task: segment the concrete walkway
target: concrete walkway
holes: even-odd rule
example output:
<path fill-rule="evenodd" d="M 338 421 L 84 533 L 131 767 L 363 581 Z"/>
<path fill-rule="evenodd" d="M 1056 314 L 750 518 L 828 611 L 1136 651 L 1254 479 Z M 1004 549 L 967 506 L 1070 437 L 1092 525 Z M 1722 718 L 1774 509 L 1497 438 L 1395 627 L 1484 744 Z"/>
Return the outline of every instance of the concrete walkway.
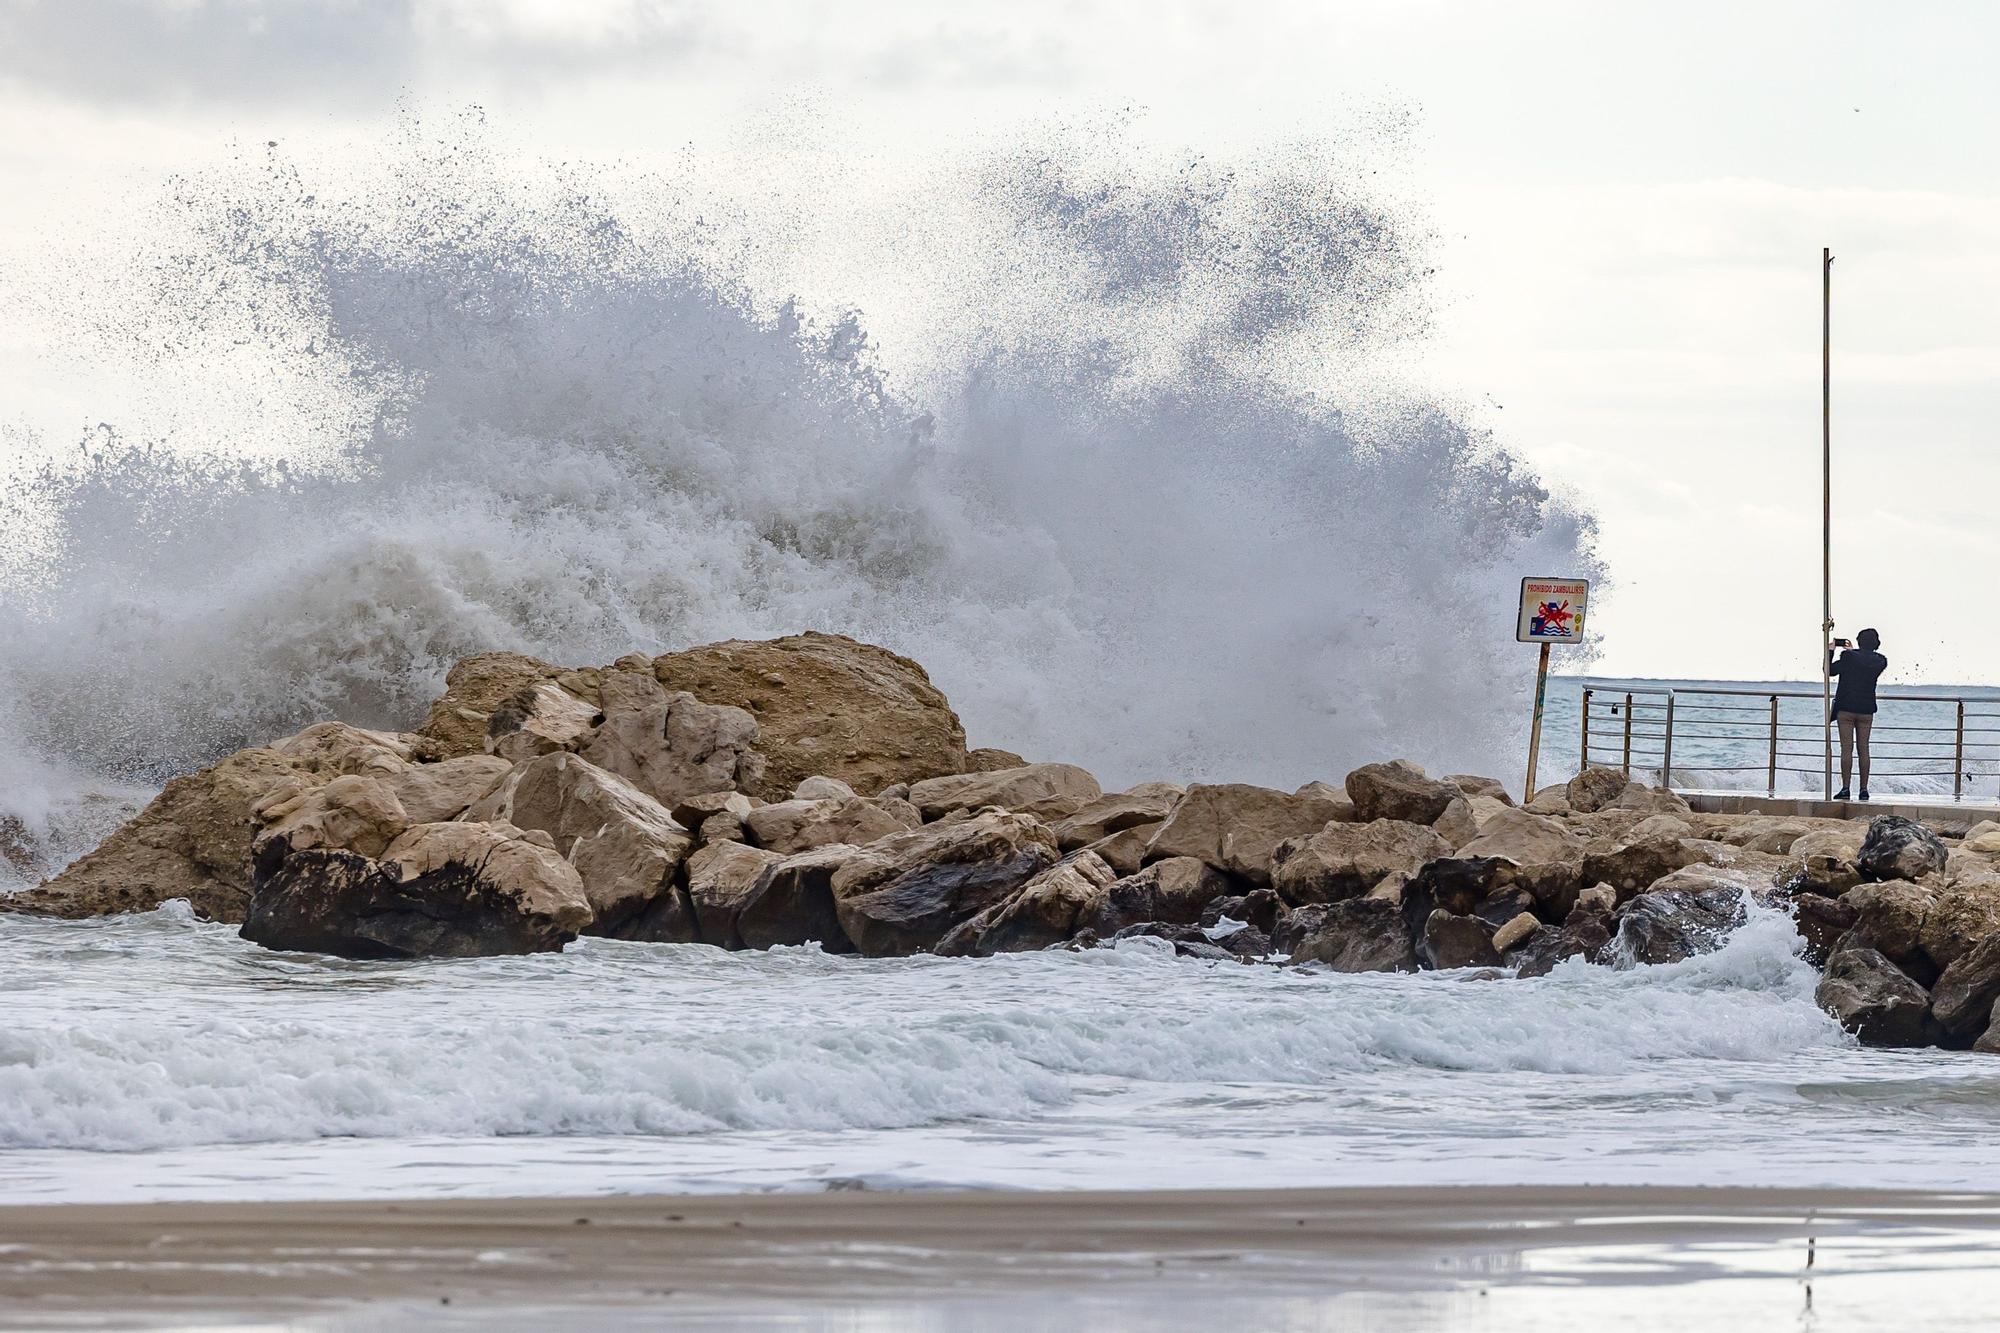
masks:
<path fill-rule="evenodd" d="M 1794 794 L 1772 796 L 1738 791 L 1679 791 L 1696 812 L 1719 814 L 1764 814 L 1864 820 L 1883 814 L 1893 814 L 1919 821 L 1940 832 L 1958 835 L 1983 820 L 2000 820 L 2000 804 L 1904 794 L 1885 794 L 1871 802 L 1835 801 Z"/>

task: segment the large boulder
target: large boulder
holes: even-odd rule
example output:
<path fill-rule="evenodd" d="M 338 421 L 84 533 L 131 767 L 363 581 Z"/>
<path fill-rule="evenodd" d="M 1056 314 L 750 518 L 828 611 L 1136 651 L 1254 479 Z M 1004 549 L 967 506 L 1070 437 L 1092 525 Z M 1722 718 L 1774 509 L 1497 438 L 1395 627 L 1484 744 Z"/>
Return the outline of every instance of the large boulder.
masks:
<path fill-rule="evenodd" d="M 882 839 L 856 851 L 832 877 L 831 888 L 840 923 L 858 951 L 870 956 L 900 956 L 932 949 L 956 926 L 1000 902 L 1059 860 L 1054 836 L 1042 822 L 1022 813 L 990 810 Z"/>
<path fill-rule="evenodd" d="M 1638 964 L 1662 964 L 1676 962 L 1716 949 L 1745 918 L 1742 888 L 1718 883 L 1705 889 L 1655 888 L 1633 898 L 1618 914 L 1613 946 L 1618 955 Z"/>
<path fill-rule="evenodd" d="M 530 692 L 534 687 L 559 675 L 563 669 L 528 656 L 512 652 L 489 652 L 460 659 L 447 672 L 445 692 L 432 703 L 416 734 L 435 757 L 444 758 L 485 753 L 494 714 L 510 699 Z"/>
<path fill-rule="evenodd" d="M 1188 926 L 1202 921 L 1206 909 L 1217 900 L 1236 892 L 1240 885 L 1197 858 L 1181 857 L 1158 861 L 1133 874 L 1116 879 L 1086 907 L 1077 925 L 1108 936 L 1136 923 L 1154 921 Z"/>
<path fill-rule="evenodd" d="M 1116 880 L 1115 871 L 1092 852 L 1080 851 L 1031 879 L 1013 894 L 954 927 L 941 940 L 934 951 L 944 956 L 989 956 L 995 953 L 1038 950 L 1073 938 Z"/>
<path fill-rule="evenodd" d="M 1636 812 L 1644 816 L 1669 815 L 1678 818 L 1687 818 L 1693 812 L 1689 803 L 1668 788 L 1650 786 L 1638 781 L 1627 781 L 1613 800 L 1598 809 Z"/>
<path fill-rule="evenodd" d="M 1415 972 L 1419 965 L 1411 927 L 1399 905 L 1386 899 L 1366 897 L 1293 909 L 1280 918 L 1272 935 L 1273 947 L 1289 955 L 1292 963 L 1317 963 L 1339 972 L 1353 973 L 1378 971 Z"/>
<path fill-rule="evenodd" d="M 1428 825 L 1437 819 L 1455 799 L 1465 794 L 1451 783 L 1430 779 L 1419 766 L 1404 760 L 1365 765 L 1349 773 L 1345 780 L 1345 789 L 1354 806 L 1354 817 L 1359 823 L 1386 819 Z"/>
<path fill-rule="evenodd" d="M 736 932 L 745 948 L 756 949 L 817 943 L 828 953 L 847 953 L 855 951 L 836 905 L 833 884 L 836 876 L 853 858 L 857 849 L 844 844 L 832 844 L 789 855 L 766 868 L 736 915 Z"/>
<path fill-rule="evenodd" d="M 688 692 L 667 692 L 652 677 L 636 671 L 614 671 L 605 676 L 603 720 L 575 744 L 576 751 L 592 763 L 627 780 L 669 809 L 690 795 L 746 789 L 760 780 L 764 761 L 756 749 L 760 731 L 752 715 L 737 707 L 704 703 Z"/>
<path fill-rule="evenodd" d="M 1859 825 L 1846 824 L 1838 828 L 1820 828 L 1800 835 L 1791 841 L 1788 851 L 1790 864 L 1785 876 L 1787 884 L 1796 890 L 1838 897 L 1862 881 L 1857 863 L 1865 832 Z"/>
<path fill-rule="evenodd" d="M 1931 989 L 1932 1013 L 1946 1038 L 1958 1044 L 1968 1043 L 1979 1037 L 1989 1025 L 1995 1001 L 2000 998 L 2000 934 L 1989 937 L 1963 953 L 1945 968 Z"/>
<path fill-rule="evenodd" d="M 519 828 L 546 832 L 579 874 L 596 918 L 589 933 L 662 942 L 691 942 L 699 938 L 693 908 L 674 879 L 693 844 L 693 838 L 659 802 L 620 777 L 568 752 L 552 752 L 517 766 L 496 789 L 467 812 L 470 819 L 507 822 Z"/>
<path fill-rule="evenodd" d="M 1162 825 L 1156 822 L 1132 826 L 1087 845 L 1088 849 L 1100 856 L 1122 876 L 1136 874 L 1143 867 L 1153 837 Z"/>
<path fill-rule="evenodd" d="M 1923 987 L 1896 967 L 1894 963 L 1874 949 L 1844 947 L 1831 955 L 1815 994 L 1816 1002 L 1865 1044 L 1890 1047 L 1912 1047 L 1932 1045 L 1929 1017 L 1930 997 Z"/>
<path fill-rule="evenodd" d="M 1945 870 L 1948 858 L 1947 850 L 1939 838 L 1920 823 L 1896 815 L 1882 815 L 1871 820 L 1855 863 L 1864 881 L 1913 880 Z"/>
<path fill-rule="evenodd" d="M 149 911 L 172 899 L 187 899 L 197 916 L 234 924 L 244 919 L 252 893 L 251 842 L 263 827 L 253 810 L 282 785 L 293 796 L 338 776 L 381 776 L 406 770 L 412 749 L 401 736 L 324 723 L 267 746 L 240 751 L 199 772 L 169 780 L 155 800 L 95 849 L 37 888 L 0 896 L 0 910 L 70 918 Z"/>
<path fill-rule="evenodd" d="M 502 701 L 487 719 L 487 746 L 494 755 L 518 764 L 543 754 L 576 747 L 598 723 L 599 706 L 595 701 L 577 696 L 550 678 L 534 682 Z"/>
<path fill-rule="evenodd" d="M 507 760 L 491 755 L 469 755 L 432 763 L 414 764 L 383 776 L 412 823 L 446 822 L 455 819 L 497 787 L 510 773 L 512 766 Z"/>
<path fill-rule="evenodd" d="M 255 890 L 242 930 L 243 937 L 270 949 L 317 952 L 362 959 L 487 956 L 558 950 L 593 920 L 580 878 L 545 833 L 525 831 L 506 824 L 453 822 L 416 825 L 401 834 L 378 859 L 343 850 L 290 851 L 282 839 L 259 843 Z"/>
<path fill-rule="evenodd" d="M 2000 884 L 1950 882 L 1939 891 L 1922 921 L 1920 940 L 1923 951 L 1936 968 L 1945 968 L 1986 938 L 2000 934 Z"/>
<path fill-rule="evenodd" d="M 686 864 L 686 886 L 701 942 L 732 950 L 746 947 L 737 925 L 743 908 L 756 892 L 766 870 L 783 860 L 783 856 L 739 842 L 722 840 L 705 843 L 688 857 Z"/>
<path fill-rule="evenodd" d="M 1502 959 L 1493 944 L 1494 928 L 1476 916 L 1453 913 L 1443 908 L 1436 908 L 1427 916 L 1417 941 L 1417 955 L 1424 965 L 1437 970 L 1499 965 Z"/>
<path fill-rule="evenodd" d="M 765 805 L 740 816 L 748 836 L 756 845 L 787 855 L 834 843 L 861 845 L 921 826 L 922 822 L 915 808 L 907 802 L 895 800 L 882 801 L 850 795 L 819 800 L 798 799 Z"/>
<path fill-rule="evenodd" d="M 1068 817 L 1059 819 L 1052 827 L 1060 846 L 1066 851 L 1078 849 L 1103 840 L 1117 833 L 1143 825 L 1157 825 L 1165 820 L 1183 793 L 1163 784 L 1154 790 L 1106 795 L 1090 802 Z"/>
<path fill-rule="evenodd" d="M 1005 769 L 932 778 L 911 784 L 909 799 L 926 820 L 935 820 L 954 811 L 996 807 L 1027 814 L 1046 820 L 1061 820 L 1102 797 L 1098 783 L 1086 770 L 1070 764 L 1044 763 Z"/>
<path fill-rule="evenodd" d="M 267 825 L 253 842 L 253 853 L 261 856 L 268 845 L 282 842 L 284 853 L 317 849 L 353 851 L 367 858 L 377 857 L 414 822 L 392 788 L 380 777 L 355 774 L 338 776 L 323 784 L 307 786 L 290 780 L 253 807 L 253 814 Z"/>
<path fill-rule="evenodd" d="M 1856 912 L 1856 923 L 1842 948 L 1864 947 L 1880 952 L 1902 969 L 1923 981 L 1934 980 L 1937 970 L 1923 950 L 1924 925 L 1938 899 L 1931 889 L 1901 880 L 1862 884 L 1842 896 L 1839 901 Z"/>
<path fill-rule="evenodd" d="M 1716 844 L 1664 835 L 1635 840 L 1605 851 L 1589 853 L 1583 860 L 1582 872 L 1585 882 L 1612 884 L 1623 899 L 1631 897 L 1674 872 L 1690 865 L 1712 864 L 1717 861 Z"/>
<path fill-rule="evenodd" d="M 1845 901 L 1810 892 L 1800 892 L 1792 896 L 1789 903 L 1796 929 L 1805 944 L 1803 955 L 1808 962 L 1821 967 L 1860 918 L 1858 911 Z"/>
<path fill-rule="evenodd" d="M 1454 774 L 1445 776 L 1444 781 L 1458 788 L 1467 798 L 1484 797 L 1504 806 L 1511 806 L 1515 804 L 1510 792 L 1502 782 L 1490 777 L 1466 774 Z"/>
<path fill-rule="evenodd" d="M 654 658 L 651 669 L 668 691 L 686 691 L 704 701 L 747 709 L 758 725 L 757 749 L 765 761 L 763 773 L 741 789 L 770 801 L 783 800 L 803 778 L 820 774 L 843 781 L 857 792 L 875 793 L 890 785 L 966 771 L 965 731 L 949 703 L 916 661 L 844 636 L 811 632 L 765 641 L 728 640 Z"/>
<path fill-rule="evenodd" d="M 1311 836 L 1344 813 L 1328 800 L 1244 784 L 1192 784 L 1149 843 L 1148 859 L 1182 856 L 1197 857 L 1216 869 L 1247 878 L 1260 885 L 1270 885 L 1276 849 L 1287 839 Z"/>
<path fill-rule="evenodd" d="M 1501 811 L 1486 822 L 1479 837 L 1460 847 L 1455 855 L 1464 860 L 1502 859 L 1516 867 L 1509 880 L 1531 890 L 1544 908 L 1543 915 L 1552 922 L 1565 918 L 1582 883 L 1587 843 L 1555 818 L 1516 808 Z"/>
<path fill-rule="evenodd" d="M 1590 813 L 1609 807 L 1624 794 L 1629 780 L 1622 770 L 1606 767 L 1594 766 L 1586 768 L 1570 780 L 1563 789 L 1568 810 L 1580 813 Z"/>
<path fill-rule="evenodd" d="M 1430 827 L 1396 820 L 1378 819 L 1366 824 L 1330 823 L 1309 837 L 1288 839 L 1273 854 L 1272 885 L 1282 899 L 1292 906 L 1335 902 L 1364 895 L 1392 873 L 1413 874 L 1425 863 L 1452 854 L 1448 841 Z"/>

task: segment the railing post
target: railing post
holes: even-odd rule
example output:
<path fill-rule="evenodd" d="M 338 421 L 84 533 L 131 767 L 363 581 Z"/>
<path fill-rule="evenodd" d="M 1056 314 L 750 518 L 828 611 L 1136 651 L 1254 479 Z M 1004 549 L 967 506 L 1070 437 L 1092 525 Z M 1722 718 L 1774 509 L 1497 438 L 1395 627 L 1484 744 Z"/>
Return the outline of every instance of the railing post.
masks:
<path fill-rule="evenodd" d="M 1590 767 L 1590 702 L 1593 691 L 1586 687 L 1582 694 L 1582 706 L 1580 732 L 1580 753 L 1579 774 Z"/>
<path fill-rule="evenodd" d="M 1964 768 L 1964 742 L 1965 704 L 1962 698 L 1956 701 L 1956 729 L 1954 771 L 1954 801 L 1962 800 L 1962 787 Z"/>
<path fill-rule="evenodd" d="M 1628 691 L 1625 695 L 1622 771 L 1626 780 L 1630 781 L 1632 730 L 1632 693 Z"/>
<path fill-rule="evenodd" d="M 1771 709 L 1769 727 L 1769 756 L 1767 776 L 1767 795 L 1774 796 L 1778 758 L 1779 736 L 1779 696 L 1774 693 L 1770 696 Z"/>
<path fill-rule="evenodd" d="M 1671 764 L 1672 760 L 1675 701 L 1675 694 L 1670 691 L 1666 702 L 1665 735 L 1661 773 L 1661 784 L 1663 788 L 1671 789 Z"/>

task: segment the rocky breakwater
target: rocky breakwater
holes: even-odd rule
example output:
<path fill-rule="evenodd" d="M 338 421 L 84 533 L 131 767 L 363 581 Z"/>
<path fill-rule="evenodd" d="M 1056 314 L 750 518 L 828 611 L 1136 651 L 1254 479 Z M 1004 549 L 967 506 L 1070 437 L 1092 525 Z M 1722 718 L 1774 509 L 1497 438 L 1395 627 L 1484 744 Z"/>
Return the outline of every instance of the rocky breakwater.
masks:
<path fill-rule="evenodd" d="M 0 908 L 74 917 L 147 909 L 175 897 L 268 947 L 374 959 L 558 950 L 579 934 L 744 949 L 806 944 L 873 957 L 1086 948 L 1142 937 L 1187 957 L 1358 972 L 1472 968 L 1532 978 L 1574 961 L 1616 967 L 1675 962 L 1716 947 L 1755 904 L 1790 912 L 1823 979 L 1820 1003 L 1866 1043 L 2000 1049 L 2000 826 L 1982 826 L 1958 841 L 1892 817 L 1861 822 L 1696 814 L 1676 795 L 1594 768 L 1518 807 L 1497 781 L 1390 761 L 1288 791 L 1243 784 L 1149 782 L 1108 794 L 1084 768 L 966 747 L 960 721 L 917 663 L 843 637 L 811 634 L 572 669 L 496 653 L 462 661 L 420 727 L 400 734 L 325 722 L 179 779 L 100 848 L 38 888 L 0 899 Z"/>

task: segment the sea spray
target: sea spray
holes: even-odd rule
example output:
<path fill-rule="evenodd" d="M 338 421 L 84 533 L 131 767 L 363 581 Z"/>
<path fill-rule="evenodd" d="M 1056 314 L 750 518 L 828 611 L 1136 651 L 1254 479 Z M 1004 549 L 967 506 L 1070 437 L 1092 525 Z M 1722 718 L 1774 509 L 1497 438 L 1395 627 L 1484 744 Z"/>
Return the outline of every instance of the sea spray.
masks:
<path fill-rule="evenodd" d="M 1390 396 L 1363 403 L 1302 387 L 1301 359 L 1338 355 L 1330 378 L 1357 384 L 1423 304 L 1421 229 L 1356 192 L 1274 166 L 1163 174 L 1053 147 L 999 156 L 911 229 L 935 252 L 966 252 L 954 308 L 981 315 L 906 358 L 925 374 L 901 381 L 862 313 L 790 302 L 727 257 L 756 249 L 756 235 L 719 238 L 698 205 L 664 187 L 634 205 L 575 165 L 535 175 L 483 129 L 403 126 L 365 171 L 317 173 L 261 148 L 241 168 L 180 181 L 95 331 L 194 381 L 217 365 L 245 387 L 185 440 L 135 422 L 14 483 L 6 519 L 19 544 L 0 591 L 4 805 L 46 836 L 38 869 L 90 845 L 60 835 L 77 821 L 22 793 L 136 788 L 321 717 L 408 727 L 458 655 L 503 647 L 579 664 L 717 639 L 823 628 L 878 641 L 923 661 L 981 743 L 1088 764 L 1112 784 L 1156 776 L 1296 783 L 1390 754 L 1495 771 L 1507 765 L 1523 673 L 1498 671 L 1513 580 L 1524 570 L 1595 573 L 1590 524 L 1447 404 Z"/>

